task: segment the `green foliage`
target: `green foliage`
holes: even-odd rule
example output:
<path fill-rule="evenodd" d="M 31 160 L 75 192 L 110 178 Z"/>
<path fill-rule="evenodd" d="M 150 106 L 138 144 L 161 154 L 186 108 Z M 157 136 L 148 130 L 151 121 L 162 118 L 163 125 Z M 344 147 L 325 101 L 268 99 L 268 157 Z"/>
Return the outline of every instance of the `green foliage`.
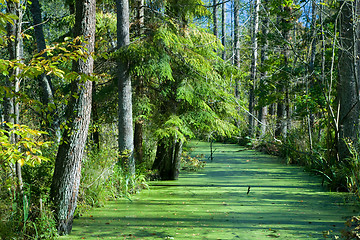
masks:
<path fill-rule="evenodd" d="M 80 214 L 92 207 L 99 207 L 103 206 L 106 200 L 124 197 L 130 199 L 132 194 L 139 192 L 142 188 L 148 188 L 147 182 L 143 173 L 139 172 L 138 171 L 134 177 L 128 177 L 118 164 L 119 155 L 116 149 L 106 147 L 98 151 L 96 150 L 89 152 L 86 158 L 83 162 L 81 183 L 80 187 L 78 203 L 79 205 L 77 211 Z"/>
<path fill-rule="evenodd" d="M 14 24 L 14 20 L 17 20 L 18 18 L 16 15 L 8 13 L 5 13 L 1 11 L 0 14 L 0 46 L 4 44 L 5 41 L 4 36 L 6 33 L 6 27 L 8 23 L 10 24 Z M 6 4 L 5 0 L 0 0 L 0 6 L 2 6 L 6 5 Z"/>
<path fill-rule="evenodd" d="M 237 115 L 232 95 L 229 91 L 229 86 L 219 73 L 220 64 L 216 64 L 221 61 L 216 54 L 215 50 L 220 48 L 220 42 L 211 34 L 202 29 L 190 24 L 184 28 L 180 27 L 170 19 L 166 19 L 166 22 L 154 30 L 151 39 L 130 45 L 128 49 L 122 51 L 131 63 L 131 71 L 135 77 L 143 77 L 145 81 L 145 88 L 154 89 L 148 96 L 149 103 L 145 112 L 150 113 L 149 109 L 161 113 L 154 116 L 148 115 L 146 119 L 152 120 L 156 125 L 155 134 L 159 139 L 171 136 L 176 136 L 183 139 L 195 136 L 194 134 L 216 131 L 221 135 L 231 135 L 237 129 L 231 124 L 231 119 Z"/>
<path fill-rule="evenodd" d="M 195 172 L 200 170 L 204 168 L 206 164 L 206 162 L 204 161 L 202 161 L 198 158 L 204 158 L 204 156 L 202 155 L 198 155 L 195 157 L 191 157 L 188 153 L 184 152 L 182 153 L 181 162 L 181 170 L 192 172 Z"/>
<path fill-rule="evenodd" d="M 7 128 L 0 129 L 0 153 L 1 165 L 4 167 L 9 167 L 10 164 L 14 164 L 18 161 L 22 166 L 25 164 L 32 166 L 48 160 L 47 158 L 42 155 L 41 147 L 49 147 L 50 142 L 44 142 L 37 139 L 42 135 L 47 133 L 45 132 L 31 129 L 27 126 L 23 125 L 9 123 L 5 122 L 4 124 Z M 12 138 L 16 138 L 16 141 L 12 141 Z"/>

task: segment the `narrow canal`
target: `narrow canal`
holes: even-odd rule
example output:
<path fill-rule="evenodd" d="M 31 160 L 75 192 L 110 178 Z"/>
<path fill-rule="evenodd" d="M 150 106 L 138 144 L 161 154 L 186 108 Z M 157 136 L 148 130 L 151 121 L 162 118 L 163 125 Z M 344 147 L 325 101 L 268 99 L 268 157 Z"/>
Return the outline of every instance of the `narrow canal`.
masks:
<path fill-rule="evenodd" d="M 347 202 L 345 193 L 333 193 L 329 192 L 321 186 L 321 179 L 304 172 L 301 168 L 282 164 L 280 159 L 250 150 L 245 150 L 238 146 L 226 144 L 214 144 L 215 152 L 213 162 L 208 162 L 206 166 L 202 171 L 195 173 L 182 173 L 178 181 L 160 181 L 152 182 L 151 190 L 145 190 L 133 197 L 132 201 L 124 199 L 108 202 L 105 207 L 92 210 L 79 219 L 75 219 L 72 235 L 60 239 L 215 239 L 242 239 L 246 240 L 257 239 L 316 239 L 335 238 L 340 235 L 340 231 L 344 226 L 345 219 L 358 213 L 357 207 Z M 194 154 L 205 154 L 205 160 L 209 155 L 209 143 L 194 143 Z"/>

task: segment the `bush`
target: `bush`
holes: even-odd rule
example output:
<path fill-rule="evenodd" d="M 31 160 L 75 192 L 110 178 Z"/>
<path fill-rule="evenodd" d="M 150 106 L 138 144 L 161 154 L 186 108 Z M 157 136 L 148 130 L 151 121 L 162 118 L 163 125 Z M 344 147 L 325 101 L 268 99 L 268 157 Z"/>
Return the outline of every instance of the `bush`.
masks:
<path fill-rule="evenodd" d="M 181 170 L 187 171 L 191 172 L 198 171 L 205 167 L 206 163 L 207 162 L 199 160 L 199 158 L 203 158 L 205 156 L 201 155 L 197 155 L 196 157 L 191 157 L 188 153 L 184 152 L 183 153 L 181 159 Z"/>

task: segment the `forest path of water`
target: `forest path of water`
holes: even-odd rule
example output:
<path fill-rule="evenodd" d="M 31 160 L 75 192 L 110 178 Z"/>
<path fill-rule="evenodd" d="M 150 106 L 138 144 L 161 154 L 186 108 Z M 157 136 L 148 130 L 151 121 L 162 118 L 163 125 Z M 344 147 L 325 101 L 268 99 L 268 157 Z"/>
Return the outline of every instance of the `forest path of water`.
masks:
<path fill-rule="evenodd" d="M 240 146 L 225 144 L 214 144 L 215 152 L 213 162 L 208 164 L 200 173 L 183 173 L 178 181 L 161 181 L 152 183 L 151 190 L 145 190 L 133 198 L 132 203 L 128 200 L 111 201 L 103 208 L 95 209 L 74 221 L 73 233 L 65 239 L 222 239 L 242 239 L 246 240 L 257 239 L 322 239 L 326 236 L 330 238 L 340 234 L 339 232 L 344 226 L 345 218 L 353 215 L 359 211 L 355 207 L 344 203 L 346 194 L 330 193 L 321 187 L 321 180 L 306 173 L 297 167 L 283 165 L 278 158 L 249 150 L 241 151 Z M 194 154 L 205 154 L 207 159 L 209 155 L 209 143 L 196 143 Z M 250 193 L 246 193 L 250 185 Z"/>

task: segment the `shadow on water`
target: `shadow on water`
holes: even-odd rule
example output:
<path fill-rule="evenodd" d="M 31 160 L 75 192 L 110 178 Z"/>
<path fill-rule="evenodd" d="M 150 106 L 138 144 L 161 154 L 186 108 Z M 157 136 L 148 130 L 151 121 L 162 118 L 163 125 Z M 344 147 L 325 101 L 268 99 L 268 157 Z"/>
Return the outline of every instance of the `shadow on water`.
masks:
<path fill-rule="evenodd" d="M 345 218 L 354 214 L 356 207 L 345 203 L 346 193 L 330 193 L 321 187 L 321 180 L 304 172 L 297 167 L 283 165 L 278 158 L 261 154 L 254 151 L 238 151 L 239 147 L 234 145 L 214 144 L 216 150 L 213 163 L 209 162 L 204 170 L 198 173 L 183 173 L 179 181 L 161 181 L 153 182 L 150 190 L 146 190 L 135 196 L 132 202 L 123 199 L 109 202 L 104 208 L 95 209 L 79 219 L 75 220 L 72 234 L 64 239 L 246 239 L 322 239 L 336 236 L 343 227 Z M 208 154 L 208 146 L 204 143 L 199 143 L 195 153 Z"/>

